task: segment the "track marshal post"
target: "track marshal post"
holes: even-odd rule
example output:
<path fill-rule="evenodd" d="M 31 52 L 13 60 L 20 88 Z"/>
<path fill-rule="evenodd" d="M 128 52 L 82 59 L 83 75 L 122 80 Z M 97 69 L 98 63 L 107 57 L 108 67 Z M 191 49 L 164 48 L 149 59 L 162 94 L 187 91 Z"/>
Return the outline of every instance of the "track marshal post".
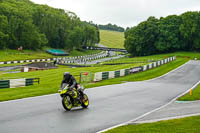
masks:
<path fill-rule="evenodd" d="M 192 88 L 190 88 L 190 96 L 192 96 Z"/>

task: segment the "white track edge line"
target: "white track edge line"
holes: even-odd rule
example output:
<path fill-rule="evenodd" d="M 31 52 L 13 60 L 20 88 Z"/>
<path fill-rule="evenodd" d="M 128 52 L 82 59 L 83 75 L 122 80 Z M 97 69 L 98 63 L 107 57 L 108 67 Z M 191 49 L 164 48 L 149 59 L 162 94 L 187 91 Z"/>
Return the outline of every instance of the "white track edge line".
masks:
<path fill-rule="evenodd" d="M 196 116 L 200 115 L 200 113 L 191 113 L 193 114 L 182 115 L 170 117 L 167 117 L 159 119 L 147 120 L 136 122 L 135 123 L 137 124 L 150 123 L 162 121 L 167 120 L 178 119 L 187 117 Z"/>
<path fill-rule="evenodd" d="M 97 133 L 102 133 L 109 130 L 122 126 L 127 125 L 130 123 L 134 123 L 133 122 L 138 120 L 150 114 L 163 108 L 167 106 L 173 102 L 178 98 L 184 95 L 190 91 L 190 89 L 188 89 L 188 90 L 179 95 L 166 104 L 160 107 L 146 113 L 136 118 L 123 123 L 119 124 L 103 130 L 96 132 Z M 194 89 L 199 83 L 200 85 L 200 81 L 199 81 L 194 85 L 193 86 L 191 89 Z"/>

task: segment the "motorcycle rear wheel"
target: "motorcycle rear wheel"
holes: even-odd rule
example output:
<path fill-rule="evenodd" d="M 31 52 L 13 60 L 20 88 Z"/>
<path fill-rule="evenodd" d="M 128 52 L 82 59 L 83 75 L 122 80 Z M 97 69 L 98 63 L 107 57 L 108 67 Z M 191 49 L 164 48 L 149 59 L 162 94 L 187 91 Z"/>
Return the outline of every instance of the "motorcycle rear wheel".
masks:
<path fill-rule="evenodd" d="M 64 95 L 66 96 L 63 96 L 62 100 L 62 104 L 65 110 L 66 109 L 68 111 L 70 111 L 72 107 L 72 101 L 70 96 L 68 95 Z"/>
<path fill-rule="evenodd" d="M 82 104 L 80 105 L 84 108 L 87 108 L 89 105 L 89 100 L 87 95 L 85 94 L 83 94 Z"/>

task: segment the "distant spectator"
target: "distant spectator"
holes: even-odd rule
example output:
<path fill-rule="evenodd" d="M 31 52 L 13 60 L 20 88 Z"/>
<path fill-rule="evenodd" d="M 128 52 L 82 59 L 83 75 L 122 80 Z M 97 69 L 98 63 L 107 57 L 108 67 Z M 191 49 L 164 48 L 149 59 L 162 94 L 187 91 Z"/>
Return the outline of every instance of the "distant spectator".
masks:
<path fill-rule="evenodd" d="M 53 64 L 56 65 L 57 64 L 57 60 L 54 60 Z"/>
<path fill-rule="evenodd" d="M 21 45 L 18 49 L 18 51 L 22 51 L 20 52 L 24 53 L 23 48 Z"/>

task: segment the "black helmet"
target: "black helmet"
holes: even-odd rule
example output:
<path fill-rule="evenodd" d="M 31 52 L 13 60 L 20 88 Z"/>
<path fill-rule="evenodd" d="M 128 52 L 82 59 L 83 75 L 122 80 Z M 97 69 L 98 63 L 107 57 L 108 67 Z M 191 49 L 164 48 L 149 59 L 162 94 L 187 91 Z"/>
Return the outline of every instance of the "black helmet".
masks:
<path fill-rule="evenodd" d="M 64 76 L 67 75 L 71 75 L 70 72 L 64 72 Z"/>
<path fill-rule="evenodd" d="M 71 78 L 71 74 L 68 72 L 64 72 L 64 78 L 68 83 L 70 79 Z"/>

